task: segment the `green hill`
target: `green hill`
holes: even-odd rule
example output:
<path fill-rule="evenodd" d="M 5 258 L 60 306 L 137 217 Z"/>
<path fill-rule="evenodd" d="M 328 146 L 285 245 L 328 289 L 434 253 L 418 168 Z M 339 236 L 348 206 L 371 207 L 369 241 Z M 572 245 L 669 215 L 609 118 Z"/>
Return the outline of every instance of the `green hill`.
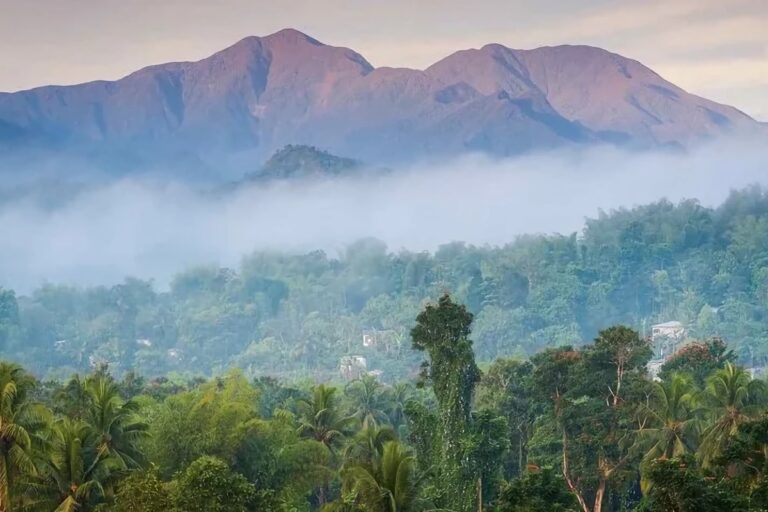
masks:
<path fill-rule="evenodd" d="M 336 156 L 312 146 L 300 145 L 288 145 L 278 151 L 264 164 L 260 170 L 248 176 L 245 181 L 265 181 L 310 178 L 319 178 L 339 176 L 362 168 L 363 164 L 357 160 Z"/>

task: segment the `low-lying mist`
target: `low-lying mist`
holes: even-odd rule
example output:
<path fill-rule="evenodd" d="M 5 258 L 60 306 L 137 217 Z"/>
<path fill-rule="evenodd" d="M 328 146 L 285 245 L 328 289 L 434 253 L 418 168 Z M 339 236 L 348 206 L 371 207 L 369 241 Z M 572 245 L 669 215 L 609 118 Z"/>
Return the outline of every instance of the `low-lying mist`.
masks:
<path fill-rule="evenodd" d="M 294 252 L 322 249 L 334 255 L 355 239 L 372 236 L 385 241 L 391 249 L 430 250 L 450 241 L 497 245 L 506 243 L 523 233 L 570 233 L 581 229 L 585 219 L 606 210 L 637 205 L 663 199 L 697 198 L 705 205 L 717 205 L 733 189 L 768 181 L 768 149 L 765 144 L 732 141 L 712 144 L 689 153 L 631 152 L 610 148 L 557 152 L 500 160 L 470 156 L 442 165 L 416 166 L 377 176 L 240 187 L 231 192 L 205 193 L 177 181 L 130 178 L 90 187 L 53 207 L 45 207 L 29 193 L 3 201 L 0 210 L 0 285 L 25 292 L 45 281 L 87 285 L 118 282 L 128 275 L 156 279 L 161 286 L 175 273 L 195 264 L 236 265 L 243 255 L 260 248 Z M 71 169 L 67 176 L 78 176 L 80 169 Z"/>

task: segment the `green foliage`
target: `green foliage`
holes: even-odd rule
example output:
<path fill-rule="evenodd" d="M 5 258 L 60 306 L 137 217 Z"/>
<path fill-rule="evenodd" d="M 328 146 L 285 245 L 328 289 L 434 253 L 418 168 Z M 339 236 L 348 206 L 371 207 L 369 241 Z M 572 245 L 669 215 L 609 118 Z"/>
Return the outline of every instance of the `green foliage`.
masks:
<path fill-rule="evenodd" d="M 721 455 L 729 439 L 737 433 L 740 426 L 756 416 L 763 409 L 767 402 L 766 387 L 763 381 L 752 380 L 745 370 L 727 362 L 725 367 L 717 371 L 708 379 L 706 391 L 702 396 L 702 401 L 707 407 L 712 421 L 702 434 L 702 440 L 699 453 L 702 463 L 705 467 L 711 465 L 713 459 Z"/>
<path fill-rule="evenodd" d="M 110 512 L 167 512 L 172 509 L 172 500 L 167 486 L 160 480 L 156 471 L 151 470 L 132 473 L 119 483 L 113 505 L 109 508 Z"/>
<path fill-rule="evenodd" d="M 437 305 L 428 304 L 418 316 L 416 325 L 411 332 L 414 348 L 427 352 L 430 361 L 423 366 L 422 375 L 431 386 L 437 400 L 440 420 L 440 441 L 442 448 L 440 461 L 441 475 L 448 483 L 448 500 L 459 510 L 468 510 L 474 496 L 473 481 L 480 476 L 472 464 L 467 464 L 469 453 L 467 444 L 472 433 L 471 411 L 474 389 L 480 378 L 480 371 L 476 364 L 469 335 L 472 316 L 463 305 L 455 304 L 447 294 L 440 298 Z M 472 449 L 483 449 L 476 446 L 483 441 L 474 441 Z"/>
<path fill-rule="evenodd" d="M 233 372 L 225 376 L 204 384 L 194 390 L 172 396 L 148 411 L 151 422 L 146 450 L 150 459 L 159 466 L 166 477 L 182 469 L 202 456 L 214 456 L 230 461 L 242 439 L 242 426 L 257 417 L 258 395 L 256 391 L 239 372 Z"/>
<path fill-rule="evenodd" d="M 246 179 L 255 180 L 265 180 L 303 178 L 312 177 L 317 178 L 332 177 L 361 168 L 362 164 L 356 160 L 335 156 L 327 152 L 311 146 L 299 145 L 287 145 L 272 156 L 257 173 L 251 175 Z"/>
<path fill-rule="evenodd" d="M 662 366 L 659 377 L 665 380 L 673 373 L 686 373 L 692 377 L 698 387 L 704 387 L 707 377 L 716 370 L 721 368 L 728 362 L 735 363 L 735 355 L 727 347 L 725 342 L 719 338 L 715 338 L 701 343 L 692 343 L 684 347 Z"/>
<path fill-rule="evenodd" d="M 309 399 L 301 399 L 297 405 L 299 413 L 299 425 L 298 432 L 304 437 L 310 438 L 324 445 L 332 451 L 340 447 L 351 428 L 353 418 L 342 414 L 335 397 L 336 388 L 321 385 L 315 386 Z"/>
<path fill-rule="evenodd" d="M 18 481 L 25 477 L 33 477 L 37 475 L 34 450 L 40 442 L 39 435 L 47 419 L 47 413 L 27 399 L 34 386 L 34 380 L 19 366 L 0 361 L 0 509 L 8 511 L 15 500 L 15 492 L 18 487 Z"/>
<path fill-rule="evenodd" d="M 644 460 L 648 461 L 663 458 L 681 457 L 695 452 L 700 426 L 697 410 L 695 389 L 688 375 L 674 374 L 668 380 L 653 384 L 648 401 L 640 407 L 639 414 L 642 420 L 642 426 L 639 430 L 637 444 L 645 451 Z"/>
<path fill-rule="evenodd" d="M 696 512 L 700 511 L 725 512 L 732 512 L 738 510 L 749 510 L 747 497 L 736 492 L 723 482 L 719 482 L 714 485 L 703 477 L 690 459 L 660 459 L 651 463 L 648 472 L 648 476 L 653 485 L 650 492 L 640 509 L 644 512 Z"/>
<path fill-rule="evenodd" d="M 247 481 L 245 477 L 232 471 L 226 463 L 220 459 L 214 457 L 204 456 L 190 464 L 179 476 L 175 484 L 173 495 L 176 506 L 180 511 L 189 512 L 248 512 L 255 501 L 257 494 L 255 486 Z"/>
<path fill-rule="evenodd" d="M 18 305 L 15 294 L 12 290 L 6 290 L 0 287 L 0 348 L 5 349 L 9 339 L 16 334 L 19 327 L 19 312 Z"/>
<path fill-rule="evenodd" d="M 484 408 L 494 411 L 496 415 L 505 417 L 508 430 L 505 437 L 510 441 L 510 448 L 503 458 L 504 476 L 509 478 L 521 475 L 526 468 L 528 453 L 528 441 L 531 435 L 537 414 L 536 405 L 533 396 L 532 381 L 534 366 L 529 362 L 506 359 L 497 359 L 489 368 L 483 377 L 478 389 L 477 404 L 479 408 Z"/>
<path fill-rule="evenodd" d="M 233 469 L 243 475 L 259 489 L 257 502 L 260 510 L 299 510 L 307 507 L 307 498 L 314 490 L 328 482 L 333 477 L 328 450 L 323 444 L 314 440 L 302 439 L 297 434 L 293 416 L 283 411 L 276 411 L 273 419 L 251 421 L 242 427 L 242 438 L 234 453 Z"/>
<path fill-rule="evenodd" d="M 63 418 L 56 421 L 52 428 L 52 435 L 46 460 L 36 476 L 29 483 L 29 494 L 33 509 L 40 512 L 51 510 L 58 512 L 73 512 L 77 510 L 89 510 L 105 498 L 105 487 L 112 469 L 112 459 L 107 455 L 103 455 L 98 448 L 98 437 L 93 428 L 85 421 Z"/>
<path fill-rule="evenodd" d="M 342 497 L 340 505 L 353 505 L 364 511 L 377 512 L 414 512 L 425 509 L 426 504 L 419 496 L 416 460 L 409 450 L 396 441 L 388 441 L 382 445 L 380 452 L 370 462 L 355 462 L 342 469 Z M 339 509 L 339 506 L 330 506 L 330 510 Z"/>
<path fill-rule="evenodd" d="M 88 300 L 109 303 L 111 311 L 91 326 L 120 354 L 145 351 L 128 341 L 139 336 L 134 321 L 142 317 L 142 304 L 157 301 L 172 309 L 182 304 L 215 320 L 200 331 L 186 325 L 185 339 L 201 343 L 195 354 L 238 352 L 238 329 L 228 330 L 240 321 L 270 335 L 248 343 L 249 370 L 231 370 L 207 379 L 184 371 L 149 379 L 98 362 L 90 375 L 38 382 L 19 366 L 0 362 L 0 511 L 65 512 L 179 511 L 404 512 L 493 510 L 514 512 L 548 510 L 594 512 L 720 510 L 764 511 L 768 502 L 768 396 L 764 383 L 736 364 L 724 344 L 713 340 L 681 352 L 665 368 L 657 382 L 645 373 L 652 347 L 635 329 L 619 325 L 600 330 L 592 342 L 543 349 L 527 361 L 499 357 L 479 370 L 470 333 L 475 316 L 446 294 L 416 315 L 419 299 L 400 302 L 394 293 L 407 273 L 410 291 L 433 279 L 460 283 L 457 294 L 493 317 L 514 304 L 516 330 L 528 320 L 522 309 L 536 303 L 538 319 L 566 318 L 576 323 L 585 310 L 569 306 L 579 295 L 579 279 L 566 276 L 555 289 L 536 289 L 549 273 L 567 274 L 583 240 L 565 237 L 549 241 L 523 240 L 527 253 L 497 265 L 481 261 L 485 251 L 455 244 L 439 249 L 429 270 L 430 256 L 414 255 L 394 265 L 410 270 L 381 279 L 395 263 L 384 247 L 371 239 L 351 247 L 344 262 L 354 275 L 340 302 L 311 290 L 328 289 L 345 269 L 320 254 L 282 261 L 256 256 L 244 264 L 243 276 L 216 269 L 193 272 L 175 281 L 164 299 L 140 282 L 130 281 L 116 289 L 101 289 Z M 375 341 L 365 354 L 374 365 L 393 362 L 415 378 L 416 353 L 428 358 L 417 383 L 363 375 L 345 384 L 307 379 L 303 372 L 286 382 L 284 370 L 294 364 L 328 377 L 318 369 L 340 346 L 360 337 L 361 319 Z M 643 251 L 643 236 L 663 236 L 655 227 L 633 221 L 620 233 L 622 272 L 635 272 L 633 258 Z M 62 315 L 48 327 L 78 315 L 77 291 L 47 286 L 34 298 Z M 653 307 L 668 312 L 675 301 L 689 301 L 675 294 L 676 273 L 656 269 L 650 285 L 660 297 Z M 305 269 L 300 296 L 285 295 L 265 275 L 284 277 L 282 265 Z M 562 324 L 537 329 L 554 340 L 570 339 L 574 331 Z M 278 358 L 278 350 L 288 359 L 274 368 L 282 378 L 260 375 L 253 369 Z M 508 328 L 495 322 L 484 334 L 488 354 L 504 349 L 490 339 Z M 760 250 L 740 237 L 741 250 L 729 256 L 729 267 Z M 514 276 L 516 265 L 529 265 L 531 257 L 547 259 L 547 265 Z M 587 302 L 614 294 L 601 285 L 586 292 Z M 61 357 L 73 339 L 80 348 L 92 342 L 69 330 Z M 709 225 L 703 221 L 686 228 L 697 241 Z M 414 353 L 401 343 L 408 326 L 411 330 Z M 687 203 L 688 215 L 703 216 L 701 209 Z M 222 355 L 217 364 L 245 360 Z M 113 330 L 117 318 L 125 330 Z M 667 257 L 660 246 L 654 257 Z"/>
<path fill-rule="evenodd" d="M 574 512 L 578 510 L 576 500 L 566 487 L 565 482 L 552 468 L 545 468 L 539 471 L 533 472 L 511 482 L 502 488 L 496 510 L 500 512 Z"/>
<path fill-rule="evenodd" d="M 389 252 L 383 243 L 369 239 L 359 241 L 335 258 L 318 251 L 299 255 L 259 251 L 245 258 L 238 269 L 207 267 L 189 269 L 174 277 L 169 291 L 157 291 L 150 282 L 132 279 L 116 285 L 86 288 L 46 285 L 26 296 L 0 290 L 0 342 L 4 342 L 4 353 L 43 377 L 57 379 L 105 362 L 117 376 L 132 369 L 151 378 L 173 372 L 218 374 L 235 365 L 252 377 L 311 378 L 323 382 L 337 377 L 340 357 L 361 354 L 391 382 L 410 376 L 422 356 L 404 341 L 423 302 L 448 290 L 474 314 L 473 331 L 477 361 L 489 362 L 497 358 L 526 358 L 553 346 L 582 344 L 608 325 L 623 324 L 645 335 L 652 324 L 675 319 L 685 323 L 694 339 L 727 336 L 733 355 L 715 353 L 693 378 L 701 385 L 703 376 L 726 359 L 757 367 L 768 361 L 768 335 L 763 323 L 768 313 L 768 194 L 758 187 L 735 192 L 719 208 L 706 208 L 691 200 L 673 204 L 667 201 L 604 213 L 588 221 L 583 231 L 573 235 L 524 236 L 503 247 L 475 247 L 459 243 L 443 245 L 435 253 Z M 380 341 L 375 347 L 361 347 L 361 334 L 375 330 Z M 667 371 L 682 371 L 690 363 L 672 361 Z"/>

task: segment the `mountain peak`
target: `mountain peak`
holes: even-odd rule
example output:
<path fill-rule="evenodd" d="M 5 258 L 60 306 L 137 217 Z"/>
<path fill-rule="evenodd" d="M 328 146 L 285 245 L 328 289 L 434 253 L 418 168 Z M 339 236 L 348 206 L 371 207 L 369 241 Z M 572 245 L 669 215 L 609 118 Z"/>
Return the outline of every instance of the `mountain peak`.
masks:
<path fill-rule="evenodd" d="M 293 28 L 284 28 L 274 33 L 264 37 L 262 39 L 269 41 L 285 43 L 286 44 L 295 44 L 308 43 L 314 46 L 326 46 L 326 45 L 302 32 Z"/>
<path fill-rule="evenodd" d="M 233 159 L 261 160 L 285 144 L 320 146 L 340 154 L 378 163 L 474 151 L 506 155 L 533 149 L 593 141 L 616 141 L 641 147 L 674 145 L 684 146 L 734 131 L 764 129 L 738 110 L 691 95 L 636 61 L 595 47 L 563 45 L 518 51 L 496 43 L 457 52 L 423 70 L 375 68 L 352 49 L 325 44 L 290 27 L 263 37 L 251 36 L 201 61 L 163 64 L 146 68 L 121 80 L 0 94 L 0 144 L 13 148 L 28 144 L 49 144 L 54 151 L 66 142 L 76 148 L 164 154 L 186 152 L 203 161 L 218 155 L 232 155 Z M 293 147 L 289 154 L 305 157 L 312 151 Z M 327 157 L 316 155 L 309 161 L 320 161 Z"/>

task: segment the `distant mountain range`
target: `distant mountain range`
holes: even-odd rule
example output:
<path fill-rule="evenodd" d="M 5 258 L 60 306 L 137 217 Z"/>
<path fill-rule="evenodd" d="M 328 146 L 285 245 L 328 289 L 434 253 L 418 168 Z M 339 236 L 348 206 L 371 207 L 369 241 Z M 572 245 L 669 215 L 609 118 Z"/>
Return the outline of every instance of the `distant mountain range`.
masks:
<path fill-rule="evenodd" d="M 505 156 L 535 149 L 608 142 L 640 148 L 663 146 L 685 147 L 726 133 L 763 130 L 760 124 L 739 110 L 689 94 L 638 62 L 596 47 L 560 46 L 517 51 L 497 44 L 456 52 L 424 70 L 373 67 L 359 54 L 347 48 L 329 46 L 295 30 L 287 29 L 265 37 L 249 37 L 201 61 L 164 64 L 148 67 L 117 81 L 100 81 L 71 86 L 49 86 L 13 93 L 0 93 L 0 149 L 5 152 L 38 151 L 44 154 L 71 154 L 130 167 L 151 164 L 197 165 L 211 169 L 224 166 L 255 170 L 267 157 L 287 144 L 310 145 L 371 163 L 389 163 L 478 151 Z"/>

